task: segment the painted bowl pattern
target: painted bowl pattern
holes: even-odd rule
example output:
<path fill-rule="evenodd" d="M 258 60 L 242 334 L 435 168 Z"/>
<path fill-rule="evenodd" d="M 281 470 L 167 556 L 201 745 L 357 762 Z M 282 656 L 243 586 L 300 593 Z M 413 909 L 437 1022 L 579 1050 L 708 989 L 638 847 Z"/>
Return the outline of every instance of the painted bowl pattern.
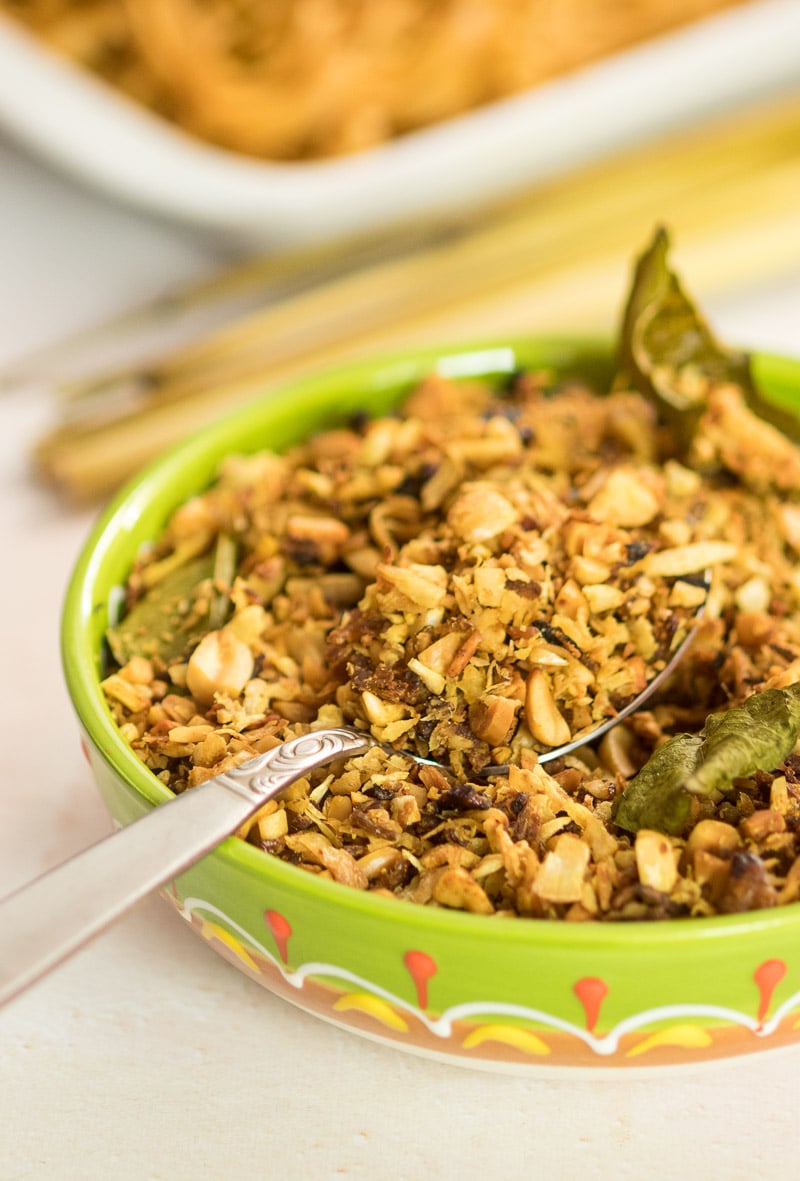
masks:
<path fill-rule="evenodd" d="M 800 1040 L 800 904 L 742 915 L 652 923 L 586 924 L 480 917 L 372 896 L 308 874 L 233 838 L 173 882 L 163 894 L 207 944 L 255 981 L 311 1013 L 397 1047 L 482 1067 L 521 1069 L 629 1067 L 690 1063 L 764 1050 Z M 110 603 L 141 545 L 157 536 L 174 507 L 209 484 L 224 454 L 282 447 L 357 412 L 381 413 L 399 401 L 420 377 L 434 369 L 453 377 L 501 378 L 525 366 L 547 367 L 603 382 L 611 371 L 610 350 L 603 341 L 548 337 L 415 353 L 358 364 L 272 392 L 188 440 L 148 468 L 118 496 L 97 524 L 72 574 L 63 614 L 62 649 L 67 682 L 98 787 L 116 823 L 127 824 L 170 797 L 168 790 L 137 759 L 111 721 L 100 687 L 103 639 Z M 758 356 L 755 369 L 765 391 L 789 406 L 800 394 L 800 361 Z"/>

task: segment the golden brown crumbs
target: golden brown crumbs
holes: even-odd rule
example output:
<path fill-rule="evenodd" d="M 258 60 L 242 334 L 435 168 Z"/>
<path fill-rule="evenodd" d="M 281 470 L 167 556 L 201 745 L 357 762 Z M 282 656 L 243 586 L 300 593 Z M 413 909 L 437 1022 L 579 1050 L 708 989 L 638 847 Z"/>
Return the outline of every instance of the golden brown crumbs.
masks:
<path fill-rule="evenodd" d="M 507 391 L 430 376 L 412 393 L 400 414 L 319 434 L 286 453 L 229 457 L 213 487 L 177 510 L 157 544 L 138 561 L 127 586 L 127 620 L 110 634 L 118 662 L 103 683 L 112 712 L 139 758 L 178 793 L 309 729 L 345 724 L 368 730 L 399 753 L 376 750 L 302 779 L 264 807 L 242 834 L 249 842 L 314 874 L 414 902 L 477 914 L 608 921 L 729 913 L 795 901 L 800 895 L 800 757 L 736 783 L 733 793 L 694 801 L 690 824 L 678 838 L 647 830 L 628 836 L 610 821 L 613 801 L 656 748 L 678 730 L 699 730 L 710 712 L 743 703 L 753 692 L 800 681 L 799 485 L 771 464 L 752 433 L 745 448 L 734 424 L 747 422 L 736 387 L 713 390 L 696 436 L 694 459 L 678 464 L 648 402 L 625 390 L 600 397 L 577 381 L 551 387 L 547 375 L 527 373 Z M 662 664 L 706 595 L 697 579 L 708 566 L 714 569 L 712 589 L 688 656 L 656 700 L 591 746 L 542 767 L 538 755 L 615 714 Z M 448 770 L 415 764 L 402 750 L 434 755 Z M 486 776 L 483 767 L 507 761 L 508 776 Z M 138 607 L 155 602 L 149 623 L 136 624 Z M 733 429 L 719 432 L 721 413 Z"/>

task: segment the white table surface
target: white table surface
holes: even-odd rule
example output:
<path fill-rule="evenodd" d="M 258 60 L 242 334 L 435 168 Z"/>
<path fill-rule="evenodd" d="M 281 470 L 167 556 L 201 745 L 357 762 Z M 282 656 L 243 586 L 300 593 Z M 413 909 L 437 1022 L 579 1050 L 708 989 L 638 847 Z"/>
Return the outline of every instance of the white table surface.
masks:
<path fill-rule="evenodd" d="M 480 1073 L 402 1054 L 342 1032 L 276 999 L 212 954 L 161 901 L 151 898 L 64 967 L 0 1012 L 0 1179 L 7 1181 L 48 1178 L 57 1181 L 201 1181 L 220 1178 L 484 1178 L 702 1178 L 707 1181 L 797 1176 L 799 1048 L 699 1068 L 643 1076 L 539 1078 Z M 0 623 L 1 665 L 0 895 L 108 833 L 110 825 L 82 757 L 59 666 L 58 619 L 65 580 L 95 514 L 64 506 L 31 480 L 26 456 L 49 411 L 43 393 L 0 393 Z M 58 179 L 0 141 L 0 365 L 36 346 L 205 271 L 224 256 L 219 246 L 111 205 Z M 800 274 L 761 291 L 736 292 L 707 310 L 728 339 L 800 355 Z"/>

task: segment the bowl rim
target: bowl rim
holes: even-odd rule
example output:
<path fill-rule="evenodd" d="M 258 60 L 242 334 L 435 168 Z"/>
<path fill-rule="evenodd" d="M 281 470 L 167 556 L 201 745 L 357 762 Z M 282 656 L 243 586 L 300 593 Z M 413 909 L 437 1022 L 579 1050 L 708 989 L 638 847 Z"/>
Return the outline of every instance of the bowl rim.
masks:
<path fill-rule="evenodd" d="M 92 593 L 105 561 L 122 545 L 129 529 L 147 507 L 157 503 L 171 479 L 195 465 L 201 465 L 209 480 L 223 455 L 235 449 L 242 452 L 240 433 L 256 413 L 291 409 L 300 398 L 316 394 L 326 399 L 343 383 L 357 383 L 365 392 L 407 386 L 431 370 L 459 377 L 498 376 L 514 372 L 519 353 L 572 352 L 577 358 L 607 367 L 614 356 L 608 334 L 521 334 L 478 342 L 423 346 L 357 360 L 280 384 L 209 423 L 150 462 L 118 491 L 99 515 L 81 549 L 68 580 L 62 606 L 60 636 L 62 669 L 68 693 L 81 729 L 103 761 L 150 808 L 176 797 L 133 753 L 114 722 L 100 687 L 99 656 L 90 637 L 91 619 L 99 606 Z M 489 938 L 501 931 L 502 940 L 539 947 L 619 950 L 692 944 L 699 940 L 736 938 L 780 930 L 800 918 L 800 902 L 734 915 L 685 917 L 659 921 L 569 923 L 555 920 L 527 918 L 505 921 L 448 909 L 421 906 L 359 890 L 311 874 L 267 854 L 237 837 L 228 837 L 208 857 L 329 904 L 432 933 Z M 755 370 L 764 380 L 800 390 L 800 360 L 767 353 L 751 354 Z M 170 499 L 162 518 L 181 502 Z"/>

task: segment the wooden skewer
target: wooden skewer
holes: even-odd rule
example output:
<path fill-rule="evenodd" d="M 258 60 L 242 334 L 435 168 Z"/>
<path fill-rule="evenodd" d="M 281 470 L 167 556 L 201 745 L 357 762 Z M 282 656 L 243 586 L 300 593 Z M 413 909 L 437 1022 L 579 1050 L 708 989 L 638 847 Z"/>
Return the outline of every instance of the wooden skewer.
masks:
<path fill-rule="evenodd" d="M 331 277 L 320 269 L 315 283 L 211 336 L 205 342 L 176 350 L 161 363 L 142 370 L 143 389 L 173 396 L 192 392 L 197 379 L 205 385 L 249 371 L 253 365 L 278 360 L 289 350 L 305 350 L 310 326 L 319 340 L 323 323 L 330 323 L 330 333 L 342 333 L 340 324 L 331 318 L 331 310 L 348 318 L 354 309 L 371 304 L 385 277 L 396 289 L 406 282 L 408 298 L 437 307 L 456 290 L 471 297 L 510 281 L 515 282 L 555 261 L 560 267 L 580 258 L 597 233 L 626 227 L 627 219 L 647 209 L 650 220 L 659 218 L 659 206 L 668 213 L 672 202 L 723 201 L 732 188 L 789 158 L 800 133 L 800 102 L 791 102 L 757 115 L 729 120 L 715 129 L 690 133 L 659 147 L 642 150 L 542 189 L 533 197 L 507 205 L 476 226 L 467 222 L 453 242 L 410 243 L 402 261 L 373 259 Z M 131 371 L 122 369 L 69 388 L 72 398 L 130 382 Z M 419 283 L 420 264 L 429 269 L 424 286 Z M 283 261 L 284 272 L 293 273 L 293 266 Z M 306 260 L 310 268 L 317 266 L 312 256 Z M 291 331 L 299 327 L 299 340 Z"/>
<path fill-rule="evenodd" d="M 447 224 L 406 227 L 388 234 L 350 239 L 277 256 L 250 258 L 203 277 L 180 289 L 170 290 L 141 305 L 17 358 L 0 370 L 0 391 L 52 379 L 52 374 L 60 374 L 55 390 L 61 401 L 84 401 L 114 383 L 125 368 L 100 373 L 100 366 L 109 364 L 111 356 L 141 359 L 168 348 L 174 352 L 200 337 L 244 316 L 250 310 L 280 302 L 320 283 L 330 281 L 357 268 L 402 255 L 451 232 Z"/>
<path fill-rule="evenodd" d="M 108 374 L 71 391 L 73 416 L 42 440 L 35 457 L 40 471 L 80 499 L 102 494 L 156 451 L 202 423 L 279 382 L 356 354 L 438 340 L 451 341 L 524 331 L 610 329 L 628 280 L 628 260 L 660 220 L 673 230 L 679 264 L 700 298 L 778 274 L 800 261 L 800 155 L 800 97 L 794 97 L 631 152 L 545 186 L 440 239 L 421 241 L 401 257 L 379 258 L 332 275 L 242 319 L 199 344 L 177 350 L 151 366 Z M 127 387 L 135 394 L 121 412 L 111 411 L 110 393 Z M 83 398 L 91 413 L 79 414 Z"/>

